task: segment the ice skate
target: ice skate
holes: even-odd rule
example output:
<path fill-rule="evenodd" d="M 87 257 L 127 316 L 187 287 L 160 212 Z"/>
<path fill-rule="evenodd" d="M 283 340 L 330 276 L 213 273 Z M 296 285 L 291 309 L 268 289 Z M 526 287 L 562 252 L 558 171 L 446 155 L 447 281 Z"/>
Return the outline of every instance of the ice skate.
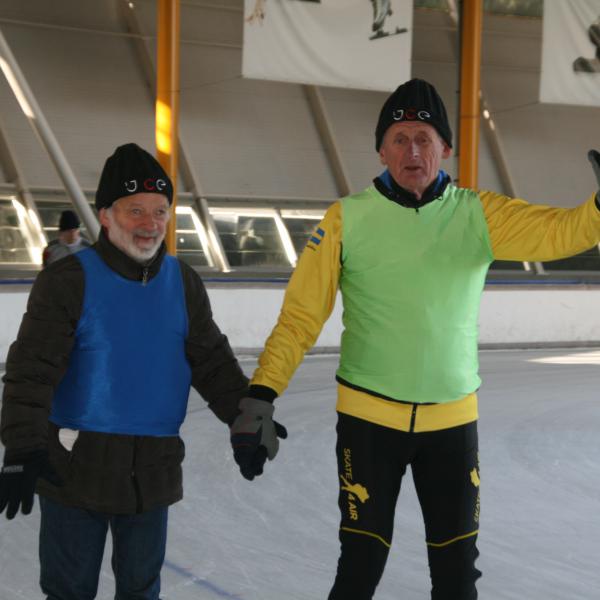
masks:
<path fill-rule="evenodd" d="M 583 57 L 579 57 L 574 61 L 573 66 L 573 71 L 580 73 L 600 73 L 600 58 L 588 59 Z"/>
<path fill-rule="evenodd" d="M 395 35 L 408 32 L 406 28 L 402 28 L 396 27 L 395 31 L 389 32 L 383 31 L 381 29 L 368 38 L 371 40 L 374 40 L 384 38 Z"/>

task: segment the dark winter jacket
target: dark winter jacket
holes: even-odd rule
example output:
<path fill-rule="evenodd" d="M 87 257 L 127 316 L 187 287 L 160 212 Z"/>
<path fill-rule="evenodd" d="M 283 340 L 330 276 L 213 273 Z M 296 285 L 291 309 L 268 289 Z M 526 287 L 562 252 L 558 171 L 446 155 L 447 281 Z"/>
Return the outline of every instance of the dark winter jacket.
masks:
<path fill-rule="evenodd" d="M 66 371 L 82 309 L 85 283 L 81 264 L 75 256 L 70 256 L 50 265 L 39 274 L 33 286 L 17 339 L 11 346 L 7 358 L 0 431 L 7 457 L 38 449 L 47 449 L 52 464 L 66 484 L 58 488 L 43 480 L 38 480 L 38 493 L 66 505 L 118 514 L 129 514 L 171 504 L 182 498 L 182 476 L 181 463 L 184 457 L 184 443 L 179 437 L 138 436 L 81 431 L 71 451 L 66 450 L 58 440 L 58 428 L 48 420 L 54 390 Z M 192 371 L 192 384 L 221 422 L 231 423 L 237 414 L 237 403 L 246 391 L 247 380 L 233 354 L 226 338 L 214 323 L 206 290 L 200 278 L 192 268 L 179 260 L 183 280 L 190 330 L 184 348 Z M 105 262 L 121 276 L 142 282 L 158 274 L 165 253 L 164 244 L 151 265 L 142 266 L 120 251 L 102 234 L 99 241 L 93 246 Z M 132 377 L 141 377 L 140 373 L 131 373 Z"/>
<path fill-rule="evenodd" d="M 42 254 L 43 266 L 45 267 L 52 263 L 57 261 L 71 254 L 74 254 L 90 246 L 91 245 L 89 241 L 83 237 L 80 237 L 78 243 L 70 246 L 61 242 L 60 239 L 56 239 L 49 242 L 48 246 L 45 247 Z"/>

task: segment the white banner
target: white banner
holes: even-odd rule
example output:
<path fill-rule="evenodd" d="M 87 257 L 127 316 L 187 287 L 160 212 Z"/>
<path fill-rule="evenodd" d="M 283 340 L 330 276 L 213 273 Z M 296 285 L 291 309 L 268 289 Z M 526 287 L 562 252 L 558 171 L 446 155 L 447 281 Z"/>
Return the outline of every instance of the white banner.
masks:
<path fill-rule="evenodd" d="M 544 5 L 540 102 L 582 105 L 600 106 L 600 0 L 545 0 Z"/>
<path fill-rule="evenodd" d="M 389 91 L 410 78 L 413 0 L 245 0 L 243 60 L 242 73 L 244 77 L 318 85 Z"/>

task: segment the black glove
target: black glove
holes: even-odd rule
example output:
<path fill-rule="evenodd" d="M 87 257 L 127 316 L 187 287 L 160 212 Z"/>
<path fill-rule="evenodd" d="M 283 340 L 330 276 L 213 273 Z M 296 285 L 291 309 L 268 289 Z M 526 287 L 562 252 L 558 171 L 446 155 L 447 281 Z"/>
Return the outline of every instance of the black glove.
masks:
<path fill-rule="evenodd" d="M 29 514 L 33 506 L 36 481 L 39 477 L 45 478 L 51 483 L 58 486 L 63 485 L 62 481 L 55 472 L 48 460 L 47 451 L 39 450 L 29 453 L 12 456 L 5 456 L 3 466 L 0 472 L 0 514 L 7 507 L 6 515 L 8 519 L 13 519 L 17 513 L 20 505 L 23 514 Z"/>
<path fill-rule="evenodd" d="M 591 164 L 598 182 L 600 188 L 600 153 L 596 150 L 590 150 L 587 155 L 589 160 Z"/>
<path fill-rule="evenodd" d="M 241 473 L 246 479 L 251 480 L 263 473 L 263 469 L 266 459 L 273 460 L 277 453 L 279 446 L 279 438 L 285 439 L 287 434 L 286 428 L 272 419 L 274 408 L 270 402 L 248 397 L 244 397 L 238 405 L 241 412 L 237 417 L 231 427 L 231 442 L 235 461 L 239 465 Z"/>

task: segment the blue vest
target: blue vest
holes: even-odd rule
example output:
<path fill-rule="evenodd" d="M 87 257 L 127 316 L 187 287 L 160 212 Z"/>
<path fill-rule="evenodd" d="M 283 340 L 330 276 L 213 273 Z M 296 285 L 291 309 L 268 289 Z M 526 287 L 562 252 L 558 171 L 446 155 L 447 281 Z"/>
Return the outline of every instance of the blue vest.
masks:
<path fill-rule="evenodd" d="M 79 430 L 136 435 L 176 436 L 185 416 L 191 380 L 191 370 L 185 355 L 185 342 L 188 330 L 188 323 L 184 289 L 179 264 L 175 258 L 166 255 L 158 274 L 144 285 L 139 281 L 128 280 L 113 271 L 91 247 L 75 255 L 83 266 L 85 285 L 82 313 L 78 323 L 68 369 L 56 390 L 52 403 L 50 420 L 58 426 Z"/>

